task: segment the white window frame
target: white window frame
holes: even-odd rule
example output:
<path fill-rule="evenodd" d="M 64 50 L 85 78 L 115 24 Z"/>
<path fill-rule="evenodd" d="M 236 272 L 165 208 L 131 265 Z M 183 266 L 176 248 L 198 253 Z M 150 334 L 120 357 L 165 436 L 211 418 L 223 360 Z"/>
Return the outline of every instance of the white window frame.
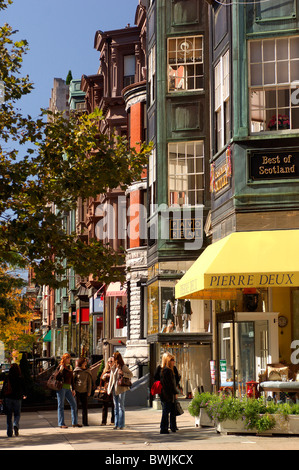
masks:
<path fill-rule="evenodd" d="M 204 75 L 204 38 L 201 34 L 196 36 L 183 36 L 171 38 L 168 38 L 167 58 L 168 92 L 190 91 L 201 90 L 203 89 Z M 202 86 L 197 86 L 201 80 L 202 82 Z"/>
<path fill-rule="evenodd" d="M 219 61 L 216 65 L 214 71 L 214 106 L 216 126 L 217 151 L 221 150 L 227 142 L 229 138 L 230 128 L 230 112 L 229 108 L 230 96 L 230 55 L 228 50 L 223 56 L 221 56 Z"/>
<path fill-rule="evenodd" d="M 156 45 L 154 44 L 149 53 L 148 60 L 148 79 L 149 99 L 149 107 L 153 105 L 155 101 L 155 95 L 156 95 L 155 91 L 156 87 L 155 83 L 156 75 Z"/>
<path fill-rule="evenodd" d="M 299 76 L 299 36 L 288 36 L 290 37 L 271 38 L 248 41 L 249 108 L 250 134 L 273 132 L 282 133 L 298 132 L 299 126 L 299 104 L 297 99 L 293 99 L 296 95 L 296 87 L 298 90 Z M 286 124 L 282 127 L 277 116 L 288 116 L 288 120 L 285 118 L 281 120 Z M 286 97 L 285 103 L 280 97 L 285 93 Z M 267 100 L 271 93 L 271 104 L 269 99 Z"/>
<path fill-rule="evenodd" d="M 151 154 L 149 155 L 148 168 L 148 185 L 149 205 L 149 216 L 151 216 L 155 213 L 156 197 L 156 148 L 153 148 Z"/>
<path fill-rule="evenodd" d="M 191 141 L 168 143 L 168 191 L 169 207 L 175 206 L 196 207 L 204 204 L 204 192 L 205 188 L 204 167 L 204 141 L 200 140 L 196 141 Z"/>

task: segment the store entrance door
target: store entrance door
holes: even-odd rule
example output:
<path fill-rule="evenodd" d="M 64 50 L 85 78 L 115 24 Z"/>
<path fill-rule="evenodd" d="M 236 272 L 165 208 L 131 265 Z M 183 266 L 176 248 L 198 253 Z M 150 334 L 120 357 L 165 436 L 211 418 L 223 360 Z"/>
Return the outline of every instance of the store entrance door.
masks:
<path fill-rule="evenodd" d="M 274 313 L 254 312 L 255 313 L 242 312 L 234 313 L 233 318 L 218 322 L 219 344 L 219 350 L 222 369 L 226 369 L 226 373 L 220 375 L 220 386 L 225 387 L 225 382 L 239 394 L 244 395 L 246 388 L 246 382 L 254 380 L 258 381 L 259 374 L 265 372 L 267 364 L 277 362 L 279 358 L 278 343 L 278 314 Z"/>

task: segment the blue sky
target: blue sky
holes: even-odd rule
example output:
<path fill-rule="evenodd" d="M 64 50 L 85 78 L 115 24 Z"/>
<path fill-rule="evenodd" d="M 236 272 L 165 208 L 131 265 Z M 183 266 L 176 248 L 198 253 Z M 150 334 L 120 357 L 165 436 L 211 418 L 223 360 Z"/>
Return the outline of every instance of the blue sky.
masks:
<path fill-rule="evenodd" d="M 23 98 L 19 104 L 24 114 L 31 114 L 33 118 L 38 116 L 40 108 L 48 108 L 54 77 L 65 79 L 70 69 L 74 78 L 80 78 L 84 74 L 88 75 L 97 73 L 99 65 L 99 53 L 93 48 L 95 32 L 99 30 L 105 31 L 123 28 L 129 24 L 134 27 L 135 13 L 139 0 L 14 0 L 12 5 L 1 13 L 1 25 L 6 22 L 19 31 L 15 36 L 16 40 L 27 39 L 30 50 L 24 59 L 22 72 L 29 75 L 35 89 L 31 94 Z"/>

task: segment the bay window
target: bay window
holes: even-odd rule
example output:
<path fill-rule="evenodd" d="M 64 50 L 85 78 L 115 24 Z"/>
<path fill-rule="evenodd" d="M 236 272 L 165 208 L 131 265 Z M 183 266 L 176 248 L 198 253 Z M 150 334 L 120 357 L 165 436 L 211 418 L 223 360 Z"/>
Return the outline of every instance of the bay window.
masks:
<path fill-rule="evenodd" d="M 299 85 L 299 36 L 289 37 L 255 40 L 249 42 L 249 100 L 251 133 L 277 131 L 282 131 L 290 129 L 299 129 L 299 106 L 296 91 Z"/>

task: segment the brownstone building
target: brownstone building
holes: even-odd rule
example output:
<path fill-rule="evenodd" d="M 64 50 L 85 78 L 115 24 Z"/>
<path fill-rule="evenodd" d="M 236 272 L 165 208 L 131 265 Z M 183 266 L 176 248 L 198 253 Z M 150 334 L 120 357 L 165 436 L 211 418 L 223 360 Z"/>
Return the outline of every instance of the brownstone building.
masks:
<path fill-rule="evenodd" d="M 103 134 L 121 136 L 127 136 L 127 112 L 122 90 L 139 81 L 137 70 L 142 70 L 141 66 L 137 67 L 136 51 L 140 53 L 140 28 L 127 26 L 123 29 L 103 32 L 98 30 L 95 35 L 94 47 L 100 54 L 100 66 L 97 74 L 89 76 L 82 75 L 81 90 L 85 92 L 85 96 L 87 111 L 91 112 L 98 108 L 102 111 L 103 117 L 99 125 L 99 131 Z M 128 331 L 128 307 L 129 293 L 126 285 L 119 282 L 112 283 L 107 286 L 100 285 L 91 278 L 84 280 L 83 288 L 89 299 L 89 313 L 92 318 L 93 330 L 90 336 L 93 345 L 90 349 L 90 353 L 103 354 L 105 359 L 116 349 L 125 354 Z M 77 219 L 77 229 L 82 229 L 87 239 L 97 238 L 102 240 L 104 244 L 109 244 L 116 252 L 122 247 L 126 248 L 127 239 L 126 232 L 126 193 L 119 187 L 108 191 L 86 201 L 82 201 L 77 211 L 81 216 L 81 220 Z M 125 265 L 120 267 L 120 273 L 125 274 Z M 99 302 L 104 293 L 104 302 Z"/>

